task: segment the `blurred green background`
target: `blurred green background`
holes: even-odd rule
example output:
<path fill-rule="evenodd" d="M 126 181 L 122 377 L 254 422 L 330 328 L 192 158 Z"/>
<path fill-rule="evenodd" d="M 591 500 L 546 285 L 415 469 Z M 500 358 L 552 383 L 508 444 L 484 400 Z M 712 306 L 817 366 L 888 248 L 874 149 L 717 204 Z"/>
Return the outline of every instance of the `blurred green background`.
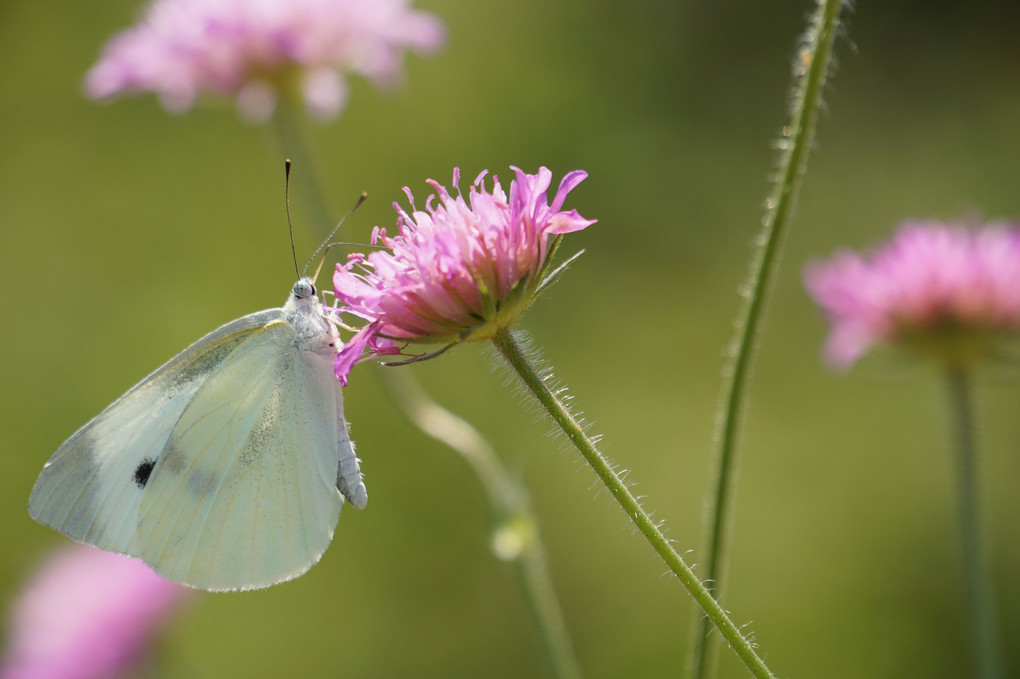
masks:
<path fill-rule="evenodd" d="M 591 173 L 566 203 L 599 223 L 565 243 L 588 252 L 522 321 L 642 496 L 680 550 L 696 549 L 721 366 L 775 154 L 770 147 L 785 119 L 790 64 L 809 1 L 468 3 L 432 0 L 418 4 L 448 22 L 449 44 L 438 56 L 409 58 L 405 87 L 388 96 L 357 80 L 347 110 L 335 124 L 310 129 L 320 170 L 337 215 L 365 189 L 370 199 L 343 230 L 346 239 L 366 241 L 373 225 L 391 226 L 404 184 L 424 198 L 426 176 L 446 182 L 455 164 L 470 178 L 486 167 L 509 179 L 507 165 Z M 968 667 L 944 392 L 937 376 L 917 367 L 874 359 L 839 377 L 818 360 L 825 327 L 799 282 L 803 262 L 842 247 L 875 246 L 904 218 L 1020 215 L 1020 48 L 1016 2 L 915 2 L 860 3 L 835 51 L 839 61 L 765 330 L 745 433 L 728 607 L 753 633 L 774 670 L 783 677 L 963 677 Z M 7 0 L 0 5 L 0 38 L 7 54 L 0 83 L 0 271 L 6 338 L 0 364 L 2 431 L 0 601 L 9 603 L 43 557 L 64 539 L 27 517 L 26 499 L 43 462 L 69 434 L 154 367 L 221 322 L 283 302 L 294 279 L 283 211 L 282 157 L 268 129 L 243 125 L 228 105 L 171 117 L 148 95 L 97 106 L 80 95 L 80 80 L 106 40 L 136 17 L 136 2 L 49 3 Z M 546 665 L 512 569 L 488 551 L 488 505 L 463 461 L 411 428 L 382 391 L 374 366 L 362 366 L 347 390 L 347 410 L 372 499 L 366 511 L 345 510 L 323 563 L 295 582 L 257 593 L 199 596 L 163 638 L 155 676 L 547 677 Z M 685 660 L 692 603 L 579 460 L 504 382 L 484 348 L 470 346 L 411 369 L 438 400 L 483 430 L 533 494 L 552 573 L 587 677 L 678 677 Z M 1020 674 L 1020 573 L 1018 380 L 1015 368 L 982 374 L 978 389 L 986 520 L 1008 668 Z M 307 257 L 319 240 L 296 199 L 299 258 Z M 720 677 L 747 676 L 741 665 L 724 650 Z"/>

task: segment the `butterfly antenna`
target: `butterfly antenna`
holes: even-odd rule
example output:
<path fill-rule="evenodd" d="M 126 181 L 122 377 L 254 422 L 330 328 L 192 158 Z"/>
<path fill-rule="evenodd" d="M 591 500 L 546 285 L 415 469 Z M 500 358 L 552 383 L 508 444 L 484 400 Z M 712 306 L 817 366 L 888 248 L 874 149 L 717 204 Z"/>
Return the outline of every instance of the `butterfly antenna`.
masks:
<path fill-rule="evenodd" d="M 289 181 L 292 163 L 290 159 L 285 159 L 285 206 L 287 219 L 292 250 L 292 259 L 294 264 L 297 277 L 301 279 L 301 273 L 298 269 L 298 265 L 296 257 L 296 251 L 290 210 L 289 195 Z"/>
<path fill-rule="evenodd" d="M 319 272 L 325 260 L 325 256 L 324 249 L 328 252 L 331 240 L 356 209 L 360 207 L 367 198 L 367 193 L 363 192 L 353 207 L 348 212 L 338 223 L 329 235 L 316 250 L 311 256 L 304 269 L 306 273 L 311 264 L 320 253 L 323 253 L 323 258 L 319 263 L 313 280 L 316 280 Z"/>
<path fill-rule="evenodd" d="M 319 273 L 328 253 L 333 247 L 343 245 L 361 248 L 366 248 L 384 250 L 387 246 L 341 241 L 335 241 L 325 245 L 322 259 L 321 259 L 313 277 L 313 280 L 317 280 Z"/>

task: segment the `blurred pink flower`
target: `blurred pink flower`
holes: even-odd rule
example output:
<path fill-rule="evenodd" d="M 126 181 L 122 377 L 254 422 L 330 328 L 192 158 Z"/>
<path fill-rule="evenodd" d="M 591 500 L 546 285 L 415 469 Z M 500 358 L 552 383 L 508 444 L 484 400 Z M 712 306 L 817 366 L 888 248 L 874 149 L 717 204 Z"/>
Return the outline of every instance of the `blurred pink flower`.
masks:
<path fill-rule="evenodd" d="M 13 606 L 13 616 L 8 628 L 8 646 L 0 667 L 0 679 L 97 679 L 118 676 L 143 656 L 148 644 L 183 598 L 190 595 L 190 590 L 162 579 L 140 561 L 81 545 L 75 544 L 55 553 L 41 568 Z"/>
<path fill-rule="evenodd" d="M 803 276 L 808 291 L 830 319 L 831 327 L 825 350 L 826 357 L 835 367 L 848 368 L 874 345 L 881 343 L 903 344 L 933 350 L 949 360 L 966 360 L 978 354 L 986 354 L 995 340 L 1020 333 L 1020 228 L 1014 225 L 992 225 L 977 229 L 931 222 L 905 222 L 889 243 L 868 257 L 845 251 L 824 262 L 809 262 Z"/>
<path fill-rule="evenodd" d="M 332 118 L 343 109 L 348 91 L 342 72 L 358 73 L 381 86 L 394 85 L 401 73 L 401 53 L 404 48 L 425 52 L 437 49 L 444 41 L 444 27 L 431 13 L 408 9 L 410 0 L 155 0 L 137 25 L 114 36 L 86 77 L 85 90 L 90 97 L 101 99 L 124 93 L 152 91 L 158 94 L 165 108 L 177 112 L 189 109 L 201 94 L 235 97 L 239 111 L 248 118 L 259 122 L 271 116 L 278 94 L 293 92 L 303 97 L 310 112 L 320 118 Z"/>
<path fill-rule="evenodd" d="M 413 211 L 410 215 L 396 203 L 399 234 L 391 238 L 377 226 L 371 242 L 381 242 L 390 250 L 350 255 L 346 264 L 338 264 L 334 279 L 335 293 L 349 312 L 369 322 L 342 349 L 336 361 L 337 376 L 343 381 L 366 347 L 375 355 L 402 353 L 396 343 L 451 343 L 489 339 L 501 328 L 509 327 L 532 302 L 546 270 L 550 253 L 550 236 L 581 230 L 595 222 L 581 217 L 576 211 L 560 211 L 568 193 L 588 175 L 580 170 L 564 176 L 550 206 L 546 197 L 553 173 L 543 166 L 534 176 L 515 168 L 508 199 L 495 175 L 491 192 L 484 188 L 485 171 L 480 174 L 470 188 L 467 202 L 459 190 L 459 169 L 452 174 L 456 197 L 434 180 L 427 181 L 438 193 L 440 205 L 433 205 L 436 195 L 429 195 L 424 211 L 415 209 L 410 189 L 404 187 Z"/>

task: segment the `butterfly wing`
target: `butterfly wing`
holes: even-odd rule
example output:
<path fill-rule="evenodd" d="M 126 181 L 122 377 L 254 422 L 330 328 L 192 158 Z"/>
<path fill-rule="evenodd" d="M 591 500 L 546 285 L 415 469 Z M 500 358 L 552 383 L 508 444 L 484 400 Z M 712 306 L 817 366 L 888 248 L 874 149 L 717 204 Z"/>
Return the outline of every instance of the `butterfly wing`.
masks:
<path fill-rule="evenodd" d="M 214 373 L 232 352 L 261 327 L 282 317 L 278 308 L 252 314 L 227 324 L 207 335 L 149 375 L 76 432 L 57 450 L 46 464 L 32 491 L 29 501 L 29 511 L 32 517 L 76 540 L 118 553 L 133 554 L 137 552 L 136 525 L 143 484 L 139 484 L 165 445 L 185 408 L 203 383 Z"/>
<path fill-rule="evenodd" d="M 295 349 L 296 333 L 290 324 L 281 321 L 267 325 L 240 345 L 192 397 L 153 468 L 141 500 L 135 554 L 169 579 L 207 590 L 253 589 L 295 578 L 316 563 L 330 543 L 343 501 L 337 487 L 338 463 L 338 429 L 346 427 L 338 418 L 341 395 L 330 362 L 317 353 Z"/>

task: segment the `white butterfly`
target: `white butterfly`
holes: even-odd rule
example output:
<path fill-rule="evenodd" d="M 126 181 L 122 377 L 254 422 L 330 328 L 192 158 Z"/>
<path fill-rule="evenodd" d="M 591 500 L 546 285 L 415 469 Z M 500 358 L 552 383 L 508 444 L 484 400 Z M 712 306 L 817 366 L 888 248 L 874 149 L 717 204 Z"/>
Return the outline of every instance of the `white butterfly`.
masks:
<path fill-rule="evenodd" d="M 334 316 L 325 314 L 311 278 L 300 277 L 284 307 L 249 314 L 208 334 L 141 381 L 70 437 L 46 463 L 29 499 L 30 516 L 76 540 L 141 559 L 169 580 L 205 590 L 220 591 L 262 588 L 297 577 L 317 563 L 331 541 L 344 499 L 360 510 L 367 505 L 367 492 L 344 417 L 341 387 L 333 372 L 333 361 L 341 345 Z"/>

